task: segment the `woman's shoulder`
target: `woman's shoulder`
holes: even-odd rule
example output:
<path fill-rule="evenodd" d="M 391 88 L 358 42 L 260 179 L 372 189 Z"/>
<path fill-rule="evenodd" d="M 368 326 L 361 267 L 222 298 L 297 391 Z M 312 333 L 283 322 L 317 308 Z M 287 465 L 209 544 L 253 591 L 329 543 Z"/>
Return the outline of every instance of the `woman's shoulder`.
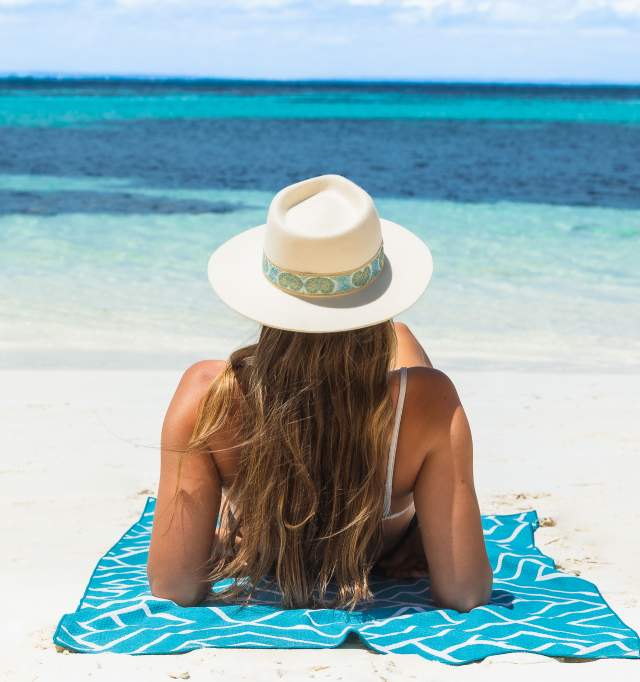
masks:
<path fill-rule="evenodd" d="M 435 398 L 443 399 L 444 398 L 450 399 L 457 396 L 457 392 L 454 384 L 450 377 L 444 372 L 435 368 L 420 366 L 409 366 L 411 367 L 400 368 L 390 371 L 390 378 L 392 383 L 399 383 L 402 369 L 405 369 L 407 373 L 407 386 L 406 384 L 407 397 L 411 397 L 412 400 L 418 400 L 422 399 L 431 400 Z"/>
<path fill-rule="evenodd" d="M 450 398 L 458 395 L 454 384 L 450 377 L 443 371 L 432 367 L 413 366 L 407 368 L 407 391 L 411 390 L 416 397 L 422 396 L 428 398 Z"/>
<path fill-rule="evenodd" d="M 195 363 L 190 366 L 183 372 L 181 382 L 192 391 L 204 391 L 209 387 L 211 383 L 224 368 L 228 362 L 224 360 L 209 359 L 211 360 L 202 360 Z"/>
<path fill-rule="evenodd" d="M 221 373 L 226 365 L 226 361 L 220 360 L 203 360 L 195 363 L 187 368 L 183 373 L 178 386 L 178 390 L 185 401 L 190 402 L 195 401 L 199 403 L 207 392 L 215 378 Z"/>
<path fill-rule="evenodd" d="M 417 366 L 407 368 L 407 381 L 405 402 L 403 412 L 406 421 L 411 425 L 410 430 L 414 431 L 414 438 L 421 441 L 425 439 L 429 441 L 439 434 L 448 430 L 453 413 L 460 405 L 460 399 L 454 383 L 446 373 L 437 369 Z"/>
<path fill-rule="evenodd" d="M 194 363 L 183 372 L 169 407 L 165 421 L 169 420 L 174 426 L 183 424 L 192 426 L 195 422 L 198 410 L 212 383 L 225 366 L 227 362 L 219 360 L 205 360 Z"/>

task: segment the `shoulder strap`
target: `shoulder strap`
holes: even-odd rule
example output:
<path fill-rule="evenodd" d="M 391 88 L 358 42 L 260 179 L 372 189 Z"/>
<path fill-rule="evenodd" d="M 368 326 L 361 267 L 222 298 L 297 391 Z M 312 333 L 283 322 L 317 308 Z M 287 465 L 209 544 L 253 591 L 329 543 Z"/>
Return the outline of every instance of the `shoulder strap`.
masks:
<path fill-rule="evenodd" d="M 395 419 L 388 459 L 384 501 L 383 516 L 388 516 L 390 511 L 391 503 L 392 487 L 396 453 L 399 432 L 406 390 L 407 376 L 407 367 L 402 366 L 401 369 L 399 394 L 396 408 Z"/>

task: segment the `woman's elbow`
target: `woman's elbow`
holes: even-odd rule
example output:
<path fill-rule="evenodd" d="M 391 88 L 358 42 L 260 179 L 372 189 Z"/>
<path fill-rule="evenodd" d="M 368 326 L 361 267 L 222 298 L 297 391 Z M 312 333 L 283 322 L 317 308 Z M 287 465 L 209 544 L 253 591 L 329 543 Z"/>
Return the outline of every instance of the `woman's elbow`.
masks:
<path fill-rule="evenodd" d="M 463 587 L 454 590 L 448 589 L 445 593 L 434 595 L 434 599 L 439 608 L 452 609 L 462 613 L 468 612 L 477 607 L 486 605 L 490 602 L 492 591 L 492 581 L 489 581 L 480 586 L 472 588 L 467 587 Z"/>
<path fill-rule="evenodd" d="M 452 609 L 462 613 L 468 612 L 477 607 L 487 605 L 491 599 L 488 596 L 471 594 L 469 595 L 456 595 L 455 597 L 442 601 L 441 607 L 447 609 Z"/>
<path fill-rule="evenodd" d="M 179 606 L 188 607 L 195 606 L 201 603 L 206 597 L 209 591 L 209 586 L 201 583 L 190 583 L 183 581 L 177 583 L 161 581 L 150 581 L 150 590 L 152 595 L 159 598 L 171 600 Z"/>

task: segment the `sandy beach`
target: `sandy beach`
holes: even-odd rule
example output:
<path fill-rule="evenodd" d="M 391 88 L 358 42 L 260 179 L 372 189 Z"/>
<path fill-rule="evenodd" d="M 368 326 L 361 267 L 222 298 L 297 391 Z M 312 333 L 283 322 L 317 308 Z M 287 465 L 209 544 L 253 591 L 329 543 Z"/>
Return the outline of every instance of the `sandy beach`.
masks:
<path fill-rule="evenodd" d="M 3 680 L 42 680 L 183 679 L 206 680 L 222 674 L 227 680 L 262 679 L 436 680 L 472 676 L 476 679 L 525 679 L 630 679 L 637 671 L 637 661 L 596 661 L 573 664 L 531 654 L 505 654 L 459 668 L 426 661 L 412 655 L 378 655 L 353 642 L 335 650 L 201 650 L 178 656 L 77 655 L 57 652 L 50 638 L 61 613 L 74 610 L 96 561 L 138 516 L 147 496 L 156 494 L 159 432 L 164 411 L 179 377 L 180 371 L 8 370 L 0 373 L 2 521 L 6 550 L 3 571 L 5 617 L 2 624 Z M 640 525 L 640 510 L 637 504 L 639 423 L 637 416 L 638 374 L 537 373 L 456 371 L 445 369 L 455 381 L 468 413 L 474 435 L 476 482 L 482 513 L 505 513 L 533 509 L 548 519 L 536 533 L 537 545 L 564 569 L 595 582 L 610 605 L 631 628 L 640 629 L 640 544 L 635 536 Z"/>

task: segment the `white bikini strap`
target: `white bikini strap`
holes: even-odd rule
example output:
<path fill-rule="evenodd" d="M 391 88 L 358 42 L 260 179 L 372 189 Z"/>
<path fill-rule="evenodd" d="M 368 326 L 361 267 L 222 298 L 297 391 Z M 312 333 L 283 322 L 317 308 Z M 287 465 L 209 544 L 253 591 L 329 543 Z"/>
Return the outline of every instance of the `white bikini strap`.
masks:
<path fill-rule="evenodd" d="M 401 367 L 400 385 L 394 424 L 390 449 L 388 457 L 387 474 L 385 489 L 383 516 L 388 516 L 390 511 L 391 503 L 393 477 L 398 437 L 402 413 L 406 390 L 407 374 L 407 367 Z"/>

